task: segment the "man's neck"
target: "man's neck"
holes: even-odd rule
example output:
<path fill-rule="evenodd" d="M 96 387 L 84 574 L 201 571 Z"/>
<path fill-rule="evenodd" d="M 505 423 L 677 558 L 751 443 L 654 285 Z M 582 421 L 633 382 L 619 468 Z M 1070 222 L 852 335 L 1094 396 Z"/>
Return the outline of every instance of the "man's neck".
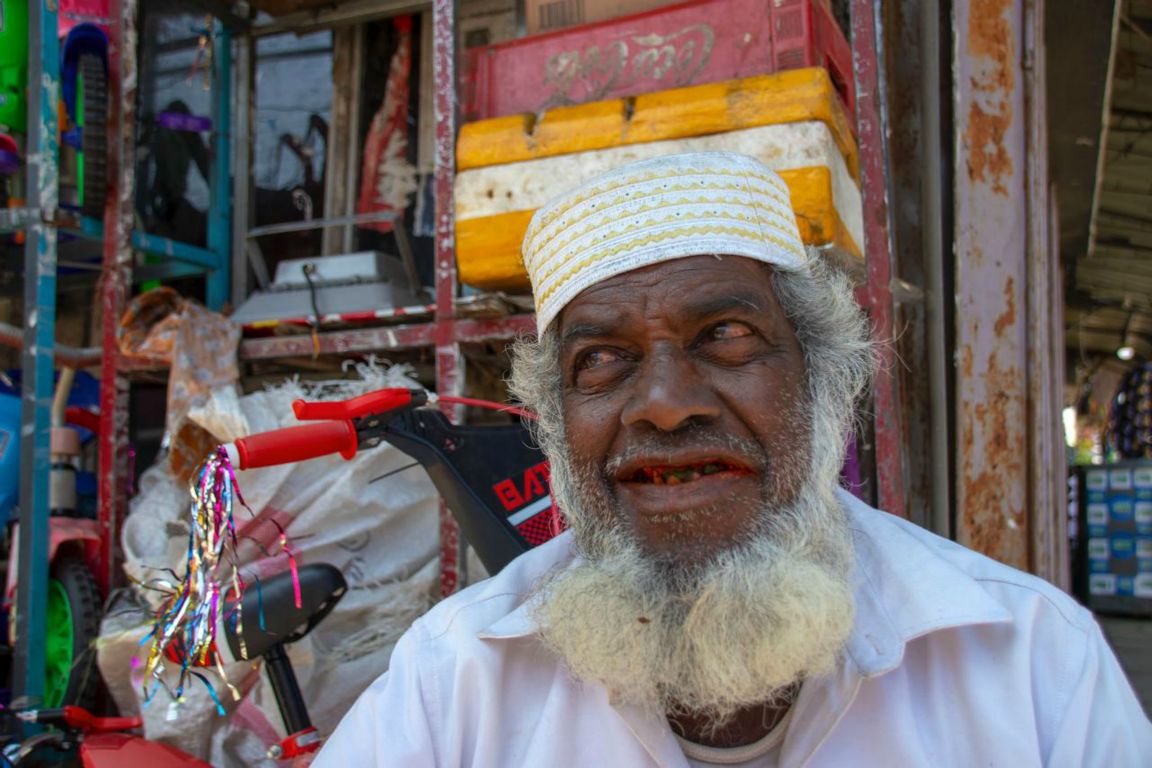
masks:
<path fill-rule="evenodd" d="M 793 692 L 774 704 L 757 704 L 742 709 L 721 729 L 713 729 L 711 718 L 701 715 L 688 713 L 669 716 L 668 720 L 674 731 L 683 739 L 701 745 L 723 748 L 733 748 L 753 743 L 765 737 L 786 715 L 794 698 Z"/>

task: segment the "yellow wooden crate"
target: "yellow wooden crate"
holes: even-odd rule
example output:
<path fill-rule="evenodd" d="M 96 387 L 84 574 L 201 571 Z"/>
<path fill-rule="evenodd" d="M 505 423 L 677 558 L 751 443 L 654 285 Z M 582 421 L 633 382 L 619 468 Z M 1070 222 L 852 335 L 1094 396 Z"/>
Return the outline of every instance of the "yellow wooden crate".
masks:
<path fill-rule="evenodd" d="M 806 68 L 729 81 L 665 90 L 628 99 L 616 99 L 548 110 L 541 115 L 523 114 L 482 120 L 462 125 L 458 139 L 456 155 L 458 171 L 632 144 L 692 137 L 781 123 L 819 121 L 828 125 L 854 179 L 859 175 L 858 151 L 848 117 L 825 68 Z"/>
<path fill-rule="evenodd" d="M 630 116 L 622 112 L 623 99 L 548 111 L 530 133 L 524 133 L 525 117 L 494 119 L 466 125 L 461 132 L 455 190 L 456 248 L 460 279 L 466 284 L 490 290 L 523 291 L 529 288 L 520 257 L 521 242 L 532 214 L 552 197 L 602 172 L 639 159 L 687 151 L 729 150 L 755 156 L 777 171 L 789 186 L 802 238 L 809 245 L 837 248 L 859 258 L 863 230 L 860 193 L 855 181 L 856 151 L 838 100 L 823 70 L 800 70 L 738 81 L 672 90 L 636 98 Z"/>

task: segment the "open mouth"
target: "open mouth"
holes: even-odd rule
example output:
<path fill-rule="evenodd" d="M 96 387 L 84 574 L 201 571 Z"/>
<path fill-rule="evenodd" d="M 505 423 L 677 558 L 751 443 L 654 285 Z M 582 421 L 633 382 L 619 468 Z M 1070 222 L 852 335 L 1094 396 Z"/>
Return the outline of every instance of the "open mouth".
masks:
<path fill-rule="evenodd" d="M 723 461 L 709 461 L 683 465 L 660 465 L 644 466 L 621 479 L 625 482 L 659 485 L 677 485 L 696 481 L 704 477 L 723 473 L 744 474 L 752 474 L 747 467 Z"/>

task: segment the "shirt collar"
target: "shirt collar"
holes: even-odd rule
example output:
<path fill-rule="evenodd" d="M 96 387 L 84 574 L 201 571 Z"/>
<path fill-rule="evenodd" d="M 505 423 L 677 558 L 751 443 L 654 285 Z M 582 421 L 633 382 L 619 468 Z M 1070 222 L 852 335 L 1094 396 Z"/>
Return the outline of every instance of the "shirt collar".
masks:
<path fill-rule="evenodd" d="M 518 591 L 524 596 L 513 610 L 497 619 L 478 634 L 479 639 L 514 639 L 538 633 L 538 626 L 532 614 L 540 594 L 534 587 L 555 570 L 566 567 L 574 558 L 572 534 L 568 529 L 548 541 L 516 559 L 497 578 L 503 577 L 510 569 L 517 569 L 516 573 L 508 574 L 514 579 L 513 591 Z M 532 567 L 524 568 L 529 560 Z"/>
<path fill-rule="evenodd" d="M 981 585 L 941 552 L 958 545 L 912 528 L 911 524 L 867 506 L 842 489 L 839 494 L 852 531 L 856 561 L 854 576 L 856 618 L 846 651 L 864 677 L 875 677 L 898 667 L 902 660 L 906 643 L 918 637 L 952 627 L 1012 621 L 1009 611 L 985 591 Z"/>
<path fill-rule="evenodd" d="M 519 638 L 538 633 L 538 626 L 532 614 L 533 608 L 536 600 L 535 596 L 530 596 L 518 605 L 514 610 L 498 619 L 479 633 L 478 638 L 499 640 Z"/>
<path fill-rule="evenodd" d="M 896 518 L 871 508 L 841 489 L 838 494 L 852 529 L 856 559 L 854 578 L 856 619 L 846 652 L 864 677 L 874 677 L 896 668 L 901 663 L 906 643 L 920 636 L 951 627 L 1012 621 L 1010 613 L 984 590 L 978 582 L 934 549 L 957 546 L 942 539 L 936 545 L 924 534 L 915 534 Z M 496 620 L 478 635 L 482 639 L 510 639 L 534 635 L 539 628 L 532 614 L 538 592 L 526 597 L 515 609 Z M 565 565 L 573 558 L 571 532 L 565 532 L 541 547 L 544 561 L 540 574 Z"/>

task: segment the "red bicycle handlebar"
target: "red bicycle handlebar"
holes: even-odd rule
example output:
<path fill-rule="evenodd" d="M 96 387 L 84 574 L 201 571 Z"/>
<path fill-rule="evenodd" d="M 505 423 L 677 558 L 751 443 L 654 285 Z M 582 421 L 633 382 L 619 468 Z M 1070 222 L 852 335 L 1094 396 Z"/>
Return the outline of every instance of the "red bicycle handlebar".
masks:
<path fill-rule="evenodd" d="M 349 420 L 339 420 L 285 428 L 253 435 L 235 440 L 235 455 L 228 451 L 234 463 L 240 469 L 247 469 L 292 463 L 338 452 L 345 459 L 352 459 L 357 452 L 358 442 L 355 429 Z"/>
<path fill-rule="evenodd" d="M 293 401 L 293 411 L 298 419 L 315 423 L 251 435 L 224 446 L 234 466 L 243 470 L 292 463 L 338 452 L 345 459 L 352 459 L 358 450 L 358 439 L 353 420 L 375 416 L 386 417 L 395 412 L 421 406 L 429 402 L 429 394 L 422 389 L 388 388 L 371 392 L 345 401 L 321 402 Z M 535 416 L 521 409 L 471 398 L 443 397 L 440 402 L 480 406 L 506 411 L 530 418 Z"/>
<path fill-rule="evenodd" d="M 303 400 L 293 401 L 293 410 L 298 420 L 348 420 L 376 414 L 382 414 L 405 407 L 416 407 L 427 403 L 427 393 L 420 389 L 390 388 L 371 392 L 345 401 L 329 402 L 307 402 Z"/>
<path fill-rule="evenodd" d="M 143 720 L 140 716 L 128 717 L 98 717 L 80 707 L 74 706 L 64 706 L 63 720 L 70 726 L 88 733 L 103 732 L 116 732 L 143 727 Z"/>
<path fill-rule="evenodd" d="M 39 723 L 58 726 L 63 725 L 87 733 L 115 732 L 129 730 L 142 727 L 144 721 L 140 716 L 122 717 L 98 717 L 82 707 L 68 705 L 63 707 L 16 711 L 17 718 L 25 722 Z"/>

